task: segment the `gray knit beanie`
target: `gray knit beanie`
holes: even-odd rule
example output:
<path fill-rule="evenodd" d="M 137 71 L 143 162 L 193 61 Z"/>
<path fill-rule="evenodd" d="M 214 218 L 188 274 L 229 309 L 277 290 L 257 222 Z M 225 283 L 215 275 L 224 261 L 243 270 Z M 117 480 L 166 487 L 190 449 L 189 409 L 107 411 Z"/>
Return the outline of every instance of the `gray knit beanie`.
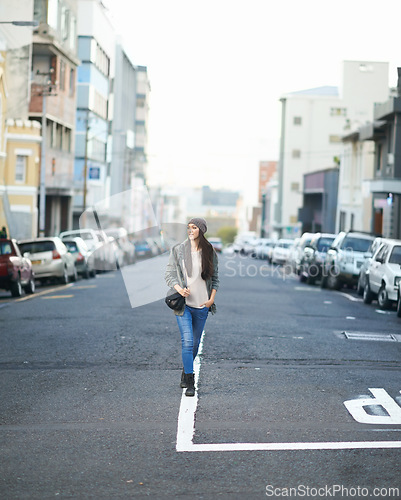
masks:
<path fill-rule="evenodd" d="M 196 217 L 194 218 L 193 218 L 187 223 L 189 224 L 193 224 L 199 228 L 199 229 L 203 234 L 207 232 L 207 223 L 205 219 Z"/>

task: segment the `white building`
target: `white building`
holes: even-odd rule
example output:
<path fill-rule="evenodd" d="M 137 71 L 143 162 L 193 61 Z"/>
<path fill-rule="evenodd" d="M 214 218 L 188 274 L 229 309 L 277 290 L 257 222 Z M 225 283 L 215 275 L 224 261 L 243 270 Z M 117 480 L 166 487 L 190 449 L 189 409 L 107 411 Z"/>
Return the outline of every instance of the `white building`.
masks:
<path fill-rule="evenodd" d="M 343 139 L 343 150 L 341 154 L 336 224 L 336 231 L 352 229 L 367 231 L 371 231 L 372 197 L 367 180 L 374 178 L 374 142 L 364 140 L 367 123 L 373 121 L 374 104 L 386 101 L 389 96 L 389 63 L 377 62 L 368 62 L 346 61 L 344 65 L 344 80 L 348 83 L 344 86 L 343 99 L 348 111 L 347 116 L 348 120 Z"/>
<path fill-rule="evenodd" d="M 339 163 L 343 150 L 342 138 L 346 129 L 350 130 L 354 124 L 362 125 L 371 118 L 374 102 L 385 100 L 388 93 L 388 63 L 377 63 L 361 61 L 344 61 L 343 66 L 343 80 L 341 91 L 336 87 L 323 87 L 290 93 L 282 97 L 282 114 L 279 177 L 278 213 L 276 229 L 283 236 L 295 236 L 299 233 L 298 210 L 302 206 L 303 174 L 331 167 Z"/>
<path fill-rule="evenodd" d="M 298 209 L 302 207 L 303 197 L 303 174 L 333 166 L 334 158 L 339 156 L 341 152 L 341 138 L 346 117 L 346 110 L 340 97 L 337 87 L 320 87 L 303 91 L 288 94 L 281 99 L 282 105 L 282 132 L 280 149 L 279 174 L 279 192 L 277 221 L 277 227 L 273 228 L 283 237 L 294 236 L 298 235 L 300 228 L 298 220 Z"/>
<path fill-rule="evenodd" d="M 79 218 L 83 210 L 94 205 L 110 195 L 110 177 L 108 173 L 108 165 L 111 155 L 111 150 L 107 158 L 106 153 L 111 144 L 109 129 L 109 123 L 112 119 L 112 108 L 111 81 L 115 73 L 116 32 L 108 13 L 101 0 L 78 0 L 78 20 L 77 24 L 78 44 L 78 54 L 81 64 L 78 70 L 77 93 L 77 114 L 74 177 L 74 228 L 79 228 Z M 83 196 L 86 187 L 86 197 Z"/>

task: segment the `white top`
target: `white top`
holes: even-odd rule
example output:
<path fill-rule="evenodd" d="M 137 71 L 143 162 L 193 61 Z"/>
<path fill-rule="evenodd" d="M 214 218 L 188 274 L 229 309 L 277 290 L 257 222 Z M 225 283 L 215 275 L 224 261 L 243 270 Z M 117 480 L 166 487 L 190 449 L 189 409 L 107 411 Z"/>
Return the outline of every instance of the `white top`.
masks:
<path fill-rule="evenodd" d="M 188 278 L 188 276 L 185 266 L 184 267 L 186 276 L 187 286 L 190 290 L 190 295 L 186 299 L 186 304 L 191 307 L 198 308 L 202 308 L 204 303 L 209 299 L 207 290 L 206 281 L 202 279 L 201 275 L 202 267 L 201 251 L 195 251 L 191 252 L 192 264 L 192 276 Z"/>

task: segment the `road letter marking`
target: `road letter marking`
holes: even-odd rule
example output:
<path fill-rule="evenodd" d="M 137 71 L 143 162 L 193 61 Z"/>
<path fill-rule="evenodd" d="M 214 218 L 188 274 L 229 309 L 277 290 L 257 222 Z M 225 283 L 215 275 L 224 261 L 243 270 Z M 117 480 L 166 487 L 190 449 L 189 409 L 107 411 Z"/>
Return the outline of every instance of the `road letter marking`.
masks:
<path fill-rule="evenodd" d="M 383 388 L 369 388 L 369 391 L 373 394 L 374 398 L 368 398 L 349 400 L 344 402 L 344 404 L 351 415 L 357 422 L 367 424 L 381 424 L 388 425 L 401 424 L 401 407 L 396 402 Z M 380 406 L 384 408 L 389 415 L 376 415 L 368 414 L 364 408 L 369 406 Z"/>

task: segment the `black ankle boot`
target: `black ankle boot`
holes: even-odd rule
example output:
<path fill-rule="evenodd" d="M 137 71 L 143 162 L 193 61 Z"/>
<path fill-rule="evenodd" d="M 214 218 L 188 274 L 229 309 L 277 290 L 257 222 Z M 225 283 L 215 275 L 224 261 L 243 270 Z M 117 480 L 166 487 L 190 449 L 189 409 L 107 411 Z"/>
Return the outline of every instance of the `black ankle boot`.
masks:
<path fill-rule="evenodd" d="M 184 368 L 182 369 L 181 378 L 180 387 L 183 388 L 187 388 L 187 384 L 185 375 Z"/>
<path fill-rule="evenodd" d="M 186 381 L 187 385 L 187 389 L 185 393 L 186 396 L 194 396 L 195 394 L 195 389 L 194 385 L 195 385 L 194 373 L 190 373 L 192 374 L 185 374 Z"/>

